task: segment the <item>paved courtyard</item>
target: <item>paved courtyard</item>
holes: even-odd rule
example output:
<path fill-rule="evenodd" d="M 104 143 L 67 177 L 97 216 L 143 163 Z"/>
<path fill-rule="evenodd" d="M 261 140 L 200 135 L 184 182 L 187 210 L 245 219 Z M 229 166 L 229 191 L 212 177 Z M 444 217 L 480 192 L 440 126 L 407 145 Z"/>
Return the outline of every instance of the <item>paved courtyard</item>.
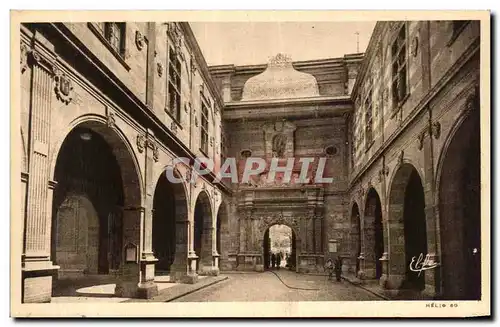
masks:
<path fill-rule="evenodd" d="M 179 298 L 172 302 L 210 302 L 214 301 L 227 302 L 252 301 L 359 301 L 382 300 L 382 299 L 360 288 L 353 285 L 346 281 L 339 282 L 333 281 L 328 281 L 326 276 L 306 275 L 296 273 L 284 270 L 279 271 L 259 273 L 236 273 L 228 274 L 229 278 L 214 285 Z"/>

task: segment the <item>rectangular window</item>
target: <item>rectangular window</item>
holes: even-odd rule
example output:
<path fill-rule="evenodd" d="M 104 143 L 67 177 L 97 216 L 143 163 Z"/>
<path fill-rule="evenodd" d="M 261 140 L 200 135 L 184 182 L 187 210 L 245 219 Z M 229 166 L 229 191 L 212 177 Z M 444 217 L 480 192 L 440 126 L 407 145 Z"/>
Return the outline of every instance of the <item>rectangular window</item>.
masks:
<path fill-rule="evenodd" d="M 225 162 L 226 158 L 226 152 L 227 154 L 226 145 L 227 147 L 226 138 L 224 132 L 221 127 L 220 143 L 221 151 L 221 165 Z"/>
<path fill-rule="evenodd" d="M 366 146 L 368 149 L 373 140 L 372 127 L 372 83 L 371 78 L 368 82 L 368 88 L 364 104 L 365 114 L 365 132 Z"/>
<path fill-rule="evenodd" d="M 168 78 L 168 110 L 172 117 L 178 122 L 180 122 L 181 106 L 181 65 L 177 55 L 171 47 L 169 53 Z"/>
<path fill-rule="evenodd" d="M 123 57 L 125 54 L 125 23 L 115 22 L 99 22 L 94 25 L 98 31 L 104 38 L 114 51 L 118 54 Z"/>
<path fill-rule="evenodd" d="M 208 109 L 204 101 L 201 101 L 202 105 L 201 106 L 201 127 L 200 125 L 201 132 L 200 130 L 201 138 L 201 149 L 207 156 L 208 152 Z"/>
<path fill-rule="evenodd" d="M 391 54 L 392 52 L 392 91 L 393 107 L 398 108 L 402 103 L 406 97 L 408 93 L 407 84 L 407 49 L 406 30 L 406 26 L 407 25 L 403 24 L 399 31 L 395 41 L 392 45 Z"/>

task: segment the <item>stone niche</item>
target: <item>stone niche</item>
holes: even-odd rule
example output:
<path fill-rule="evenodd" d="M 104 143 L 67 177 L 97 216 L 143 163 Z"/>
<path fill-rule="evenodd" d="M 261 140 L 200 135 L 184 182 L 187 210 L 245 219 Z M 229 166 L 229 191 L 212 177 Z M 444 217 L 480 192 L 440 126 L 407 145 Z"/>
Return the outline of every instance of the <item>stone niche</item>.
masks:
<path fill-rule="evenodd" d="M 294 135 L 296 128 L 294 123 L 284 120 L 267 123 L 262 126 L 262 128 L 264 133 L 265 151 L 266 160 L 274 157 L 281 158 L 290 158 L 294 156 Z"/>

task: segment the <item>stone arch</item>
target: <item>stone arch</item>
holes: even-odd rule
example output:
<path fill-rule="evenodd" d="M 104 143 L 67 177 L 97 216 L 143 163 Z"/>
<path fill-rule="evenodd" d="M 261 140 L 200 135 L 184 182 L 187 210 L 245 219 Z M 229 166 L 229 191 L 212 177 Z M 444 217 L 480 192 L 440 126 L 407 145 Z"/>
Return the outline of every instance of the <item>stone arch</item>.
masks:
<path fill-rule="evenodd" d="M 230 244 L 229 216 L 229 211 L 227 203 L 223 200 L 220 204 L 218 208 L 216 219 L 216 250 L 219 255 L 219 268 L 222 270 L 230 270 L 232 266 L 228 261 Z"/>
<path fill-rule="evenodd" d="M 357 275 L 358 271 L 360 270 L 360 265 L 359 258 L 361 254 L 362 245 L 361 243 L 362 239 L 361 234 L 361 216 L 358 204 L 355 200 L 351 205 L 350 216 L 350 245 L 351 267 L 349 269 Z"/>
<path fill-rule="evenodd" d="M 110 145 L 116 158 L 121 158 L 121 164 L 123 165 L 122 180 L 128 180 L 131 178 L 130 184 L 134 184 L 134 191 L 130 193 L 127 197 L 129 203 L 134 203 L 133 206 L 143 206 L 143 197 L 144 191 L 142 183 L 142 173 L 139 162 L 132 145 L 125 133 L 116 123 L 111 128 L 108 124 L 107 118 L 96 114 L 87 114 L 78 117 L 69 123 L 61 134 L 59 138 L 54 142 L 55 146 L 51 148 L 49 176 L 54 179 L 58 156 L 64 142 L 69 134 L 77 127 L 82 126 L 88 128 L 102 136 Z M 131 195 L 135 193 L 140 195 L 137 197 Z"/>
<path fill-rule="evenodd" d="M 480 191 L 481 187 L 480 148 L 480 113 L 478 99 L 477 102 L 468 103 L 469 111 L 458 119 L 448 136 L 440 156 L 438 167 L 437 188 L 437 204 L 439 217 L 441 254 L 441 291 L 443 299 L 466 300 L 479 300 L 481 296 L 481 201 Z"/>
<path fill-rule="evenodd" d="M 156 271 L 160 274 L 169 274 L 172 281 L 182 280 L 182 278 L 187 272 L 188 240 L 188 205 L 186 189 L 184 182 L 178 183 L 174 183 L 168 180 L 166 173 L 167 169 L 171 169 L 174 177 L 180 179 L 183 177 L 175 167 L 167 167 L 158 178 L 154 189 L 153 204 L 152 231 L 152 246 L 153 252 L 158 261 L 156 265 Z"/>
<path fill-rule="evenodd" d="M 127 142 L 119 132 L 98 119 L 82 119 L 74 124 L 54 153 L 51 174 L 57 183 L 54 193 L 52 216 L 51 257 L 56 264 L 62 263 L 59 276 L 79 276 L 92 273 L 107 274 L 113 271 L 118 272 L 123 263 L 123 247 L 125 243 L 132 243 L 139 246 L 142 203 L 141 179 L 136 159 Z M 87 252 L 94 253 L 94 247 L 98 248 L 97 268 L 83 266 L 69 259 L 73 256 L 77 256 L 86 238 L 93 237 L 93 232 L 86 228 L 80 230 L 78 227 L 98 228 L 98 241 L 87 247 Z M 58 240 L 68 241 L 72 239 L 76 244 L 71 249 L 59 252 Z M 81 230 L 91 231 L 86 235 L 81 236 Z M 60 220 L 68 215 L 73 218 Z M 61 240 L 60 233 L 67 234 Z M 131 231 L 123 234 L 124 230 Z M 97 219 L 98 223 L 92 223 Z"/>
<path fill-rule="evenodd" d="M 214 268 L 213 256 L 214 246 L 213 242 L 214 238 L 214 232 L 212 207 L 212 203 L 209 194 L 206 190 L 201 190 L 196 197 L 194 213 L 194 249 L 198 257 L 197 266 L 197 270 L 199 274 L 211 274 Z"/>
<path fill-rule="evenodd" d="M 414 257 L 416 261 L 421 254 L 424 258 L 427 254 L 427 232 L 425 208 L 425 198 L 422 179 L 417 169 L 411 163 L 403 163 L 396 169 L 390 184 L 388 216 L 390 241 L 389 242 L 389 248 L 390 260 L 389 271 L 391 282 L 390 288 L 402 288 L 422 291 L 425 287 L 425 272 L 420 273 L 411 271 L 410 264 Z"/>
<path fill-rule="evenodd" d="M 384 235 L 382 217 L 382 209 L 380 197 L 375 188 L 370 187 L 366 195 L 366 199 L 363 220 L 363 250 L 365 261 L 363 273 L 367 279 L 380 279 L 382 276 L 382 264 L 379 259 L 383 256 L 384 250 Z"/>
<path fill-rule="evenodd" d="M 262 242 L 263 256 L 263 266 L 264 270 L 269 269 L 272 265 L 271 261 L 271 257 L 270 230 L 274 226 L 285 226 L 290 229 L 292 236 L 290 247 L 290 269 L 298 269 L 297 263 L 298 261 L 299 253 L 297 249 L 300 242 L 296 228 L 293 224 L 279 220 L 274 220 L 276 221 L 265 224 L 261 242 Z"/>

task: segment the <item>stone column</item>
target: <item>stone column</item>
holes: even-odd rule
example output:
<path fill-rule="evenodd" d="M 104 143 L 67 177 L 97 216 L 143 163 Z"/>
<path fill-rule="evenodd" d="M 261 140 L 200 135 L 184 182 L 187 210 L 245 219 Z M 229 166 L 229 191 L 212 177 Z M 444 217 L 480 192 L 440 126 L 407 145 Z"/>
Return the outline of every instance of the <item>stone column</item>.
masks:
<path fill-rule="evenodd" d="M 314 223 L 315 217 L 314 219 L 314 214 L 310 214 L 307 218 L 307 239 L 308 237 L 307 244 L 307 252 L 310 253 L 314 253 L 315 251 L 315 230 Z"/>
<path fill-rule="evenodd" d="M 433 157 L 433 140 L 439 138 L 440 130 L 440 124 L 429 122 L 428 136 L 424 138 L 423 143 L 424 159 L 425 181 L 422 181 L 424 190 L 424 197 L 426 205 L 425 211 L 427 246 L 427 253 L 431 261 L 439 263 L 440 262 L 439 251 L 439 222 L 437 219 L 437 214 L 438 210 L 437 205 L 434 204 L 435 200 L 435 189 Z M 421 272 L 425 274 L 425 287 L 424 292 L 431 296 L 435 296 L 440 290 L 440 285 L 437 284 L 440 279 L 440 269 L 433 269 Z"/>
<path fill-rule="evenodd" d="M 139 254 L 141 251 L 142 235 L 144 227 L 145 211 L 145 207 L 126 207 L 123 212 L 123 245 L 121 265 L 118 274 L 118 278 L 115 289 L 115 295 L 119 297 L 125 297 L 136 298 L 140 296 L 139 288 L 139 284 L 143 284 L 141 278 L 141 259 Z M 136 255 L 135 258 L 130 258 L 127 249 L 135 248 Z"/>
<path fill-rule="evenodd" d="M 147 146 L 145 148 L 145 188 L 146 192 L 145 197 L 145 208 L 141 239 L 142 239 L 140 263 L 141 277 L 138 296 L 142 298 L 151 298 L 157 295 L 158 289 L 154 282 L 155 272 L 155 265 L 158 260 L 154 256 L 152 249 L 152 238 L 153 204 L 153 200 L 155 188 L 155 182 L 153 179 L 153 168 L 155 160 L 151 147 Z M 148 130 L 146 138 L 148 143 L 154 142 L 152 131 Z"/>
<path fill-rule="evenodd" d="M 49 158 L 51 127 L 51 100 L 53 96 L 53 64 L 55 59 L 52 48 L 48 50 L 49 42 L 39 34 L 34 35 L 34 45 L 29 55 L 28 60 L 31 67 L 31 76 L 32 86 L 30 94 L 31 98 L 30 137 L 29 156 L 27 195 L 26 218 L 24 225 L 24 235 L 22 265 L 22 278 L 23 296 L 22 301 L 26 303 L 41 302 L 50 302 L 52 290 L 52 272 L 59 268 L 53 265 L 50 259 L 51 222 L 52 218 L 51 214 L 52 200 L 49 182 Z"/>
<path fill-rule="evenodd" d="M 315 244 L 314 246 L 315 250 L 314 252 L 318 254 L 322 254 L 323 252 L 322 246 L 323 242 L 323 230 L 322 226 L 323 222 L 323 215 L 315 215 L 314 218 L 314 228 L 315 240 Z"/>

